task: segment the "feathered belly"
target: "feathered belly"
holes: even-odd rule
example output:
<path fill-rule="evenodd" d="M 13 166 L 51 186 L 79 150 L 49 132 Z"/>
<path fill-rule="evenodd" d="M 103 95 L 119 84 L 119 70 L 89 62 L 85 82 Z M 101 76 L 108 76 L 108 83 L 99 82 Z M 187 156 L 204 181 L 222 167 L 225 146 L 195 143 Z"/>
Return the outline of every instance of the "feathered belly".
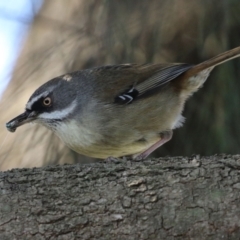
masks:
<path fill-rule="evenodd" d="M 75 151 L 79 153 L 90 157 L 104 159 L 108 157 L 118 157 L 140 153 L 146 150 L 160 139 L 160 134 L 153 134 L 146 136 L 141 137 L 136 139 L 133 135 L 131 138 L 122 139 L 124 140 L 119 142 L 114 142 L 109 139 L 106 139 L 106 136 L 104 137 L 97 132 L 89 128 L 85 128 L 77 126 L 73 123 L 64 124 L 64 123 L 59 126 L 57 131 L 55 132 L 62 141 L 70 148 Z"/>

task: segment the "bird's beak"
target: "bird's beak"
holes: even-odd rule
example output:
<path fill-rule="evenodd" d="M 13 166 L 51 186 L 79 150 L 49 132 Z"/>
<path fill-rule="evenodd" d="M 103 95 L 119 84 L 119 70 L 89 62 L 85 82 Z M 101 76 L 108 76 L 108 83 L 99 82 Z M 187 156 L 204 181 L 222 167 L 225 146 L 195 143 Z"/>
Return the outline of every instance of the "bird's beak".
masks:
<path fill-rule="evenodd" d="M 31 121 L 35 120 L 37 115 L 35 111 L 31 111 L 27 110 L 26 111 L 13 119 L 7 123 L 6 122 L 6 127 L 8 131 L 13 132 L 15 132 L 16 128 L 17 128 L 22 125 L 26 123 L 33 122 Z"/>

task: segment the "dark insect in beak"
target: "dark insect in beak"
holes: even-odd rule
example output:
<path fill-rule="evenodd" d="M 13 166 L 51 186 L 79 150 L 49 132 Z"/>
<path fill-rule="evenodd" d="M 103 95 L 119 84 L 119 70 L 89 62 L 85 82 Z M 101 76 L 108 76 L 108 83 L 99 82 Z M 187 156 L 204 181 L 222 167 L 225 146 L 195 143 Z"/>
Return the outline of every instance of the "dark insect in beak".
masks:
<path fill-rule="evenodd" d="M 15 132 L 18 127 L 26 123 L 28 123 L 34 120 L 35 118 L 36 120 L 36 114 L 37 116 L 36 112 L 27 110 L 26 111 L 13 119 L 7 123 L 6 122 L 6 127 L 8 131 L 13 132 Z"/>

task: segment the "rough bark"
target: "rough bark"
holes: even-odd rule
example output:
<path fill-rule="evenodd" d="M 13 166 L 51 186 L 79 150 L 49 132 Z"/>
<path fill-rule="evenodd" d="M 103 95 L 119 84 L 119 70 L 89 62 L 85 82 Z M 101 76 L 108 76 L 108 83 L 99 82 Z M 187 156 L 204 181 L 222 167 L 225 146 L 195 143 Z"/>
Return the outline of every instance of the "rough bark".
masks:
<path fill-rule="evenodd" d="M 119 239 L 239 239 L 240 235 L 240 176 L 239 172 L 240 164 L 240 155 L 222 155 L 201 158 L 197 156 L 190 158 L 181 157 L 153 159 L 142 161 L 130 161 L 125 159 L 117 162 L 102 162 L 98 163 L 56 166 L 51 166 L 43 168 L 23 169 L 16 169 L 0 173 L 0 239 Z"/>

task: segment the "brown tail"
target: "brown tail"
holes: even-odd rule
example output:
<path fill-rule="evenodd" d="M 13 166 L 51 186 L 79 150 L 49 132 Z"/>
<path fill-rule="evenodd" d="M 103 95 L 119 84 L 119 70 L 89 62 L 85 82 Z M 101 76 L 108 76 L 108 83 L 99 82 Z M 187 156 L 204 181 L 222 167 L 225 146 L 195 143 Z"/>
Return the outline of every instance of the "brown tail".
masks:
<path fill-rule="evenodd" d="M 195 75 L 203 70 L 207 69 L 211 67 L 214 67 L 218 65 L 228 61 L 235 58 L 240 57 L 240 47 L 238 47 L 231 50 L 227 51 L 212 58 L 201 63 L 196 65 L 187 71 L 184 75 L 190 77 L 194 76 Z"/>
<path fill-rule="evenodd" d="M 236 48 L 232 49 L 208 60 L 194 66 L 188 70 L 179 77 L 177 82 L 179 83 L 178 88 L 182 90 L 181 91 L 183 96 L 189 96 L 194 92 L 198 90 L 208 78 L 209 74 L 214 67 L 225 62 L 235 58 L 240 57 L 240 47 Z"/>

